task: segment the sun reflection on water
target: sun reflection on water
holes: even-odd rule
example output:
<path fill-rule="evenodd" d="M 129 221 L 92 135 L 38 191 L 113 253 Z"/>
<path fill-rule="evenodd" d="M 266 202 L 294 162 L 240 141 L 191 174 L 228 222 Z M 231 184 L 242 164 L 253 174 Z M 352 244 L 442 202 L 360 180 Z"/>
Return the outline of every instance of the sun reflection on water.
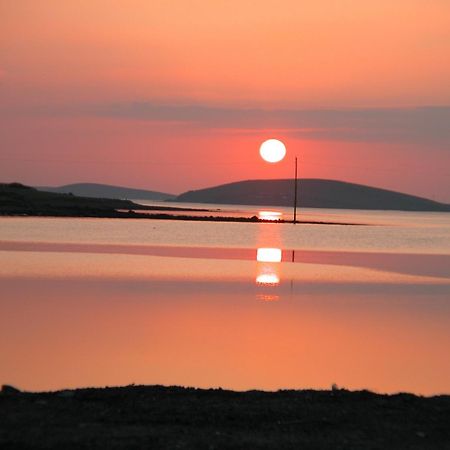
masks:
<path fill-rule="evenodd" d="M 257 251 L 257 258 L 256 258 L 258 262 L 269 262 L 276 263 L 281 262 L 282 256 L 282 254 L 281 249 L 277 248 L 258 248 Z"/>
<path fill-rule="evenodd" d="M 280 279 L 278 275 L 275 273 L 261 273 L 257 275 L 256 280 L 257 284 L 270 285 L 277 285 L 280 283 Z"/>
<path fill-rule="evenodd" d="M 258 218 L 262 220 L 276 221 L 282 219 L 282 213 L 277 211 L 267 211 L 263 210 L 265 211 L 259 211 L 258 214 Z"/>
<path fill-rule="evenodd" d="M 280 263 L 282 259 L 282 251 L 278 248 L 258 248 L 256 257 L 257 263 L 256 285 L 264 287 L 264 291 L 257 294 L 257 299 L 264 301 L 275 301 L 279 300 L 279 295 L 272 290 L 280 284 Z"/>

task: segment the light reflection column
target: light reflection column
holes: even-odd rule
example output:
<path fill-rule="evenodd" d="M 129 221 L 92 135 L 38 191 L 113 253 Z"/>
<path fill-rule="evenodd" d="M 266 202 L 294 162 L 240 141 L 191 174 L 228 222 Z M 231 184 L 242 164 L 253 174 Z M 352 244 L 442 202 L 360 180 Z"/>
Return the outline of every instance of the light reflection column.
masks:
<path fill-rule="evenodd" d="M 257 263 L 257 269 L 256 284 L 261 285 L 269 289 L 278 286 L 280 282 L 280 263 L 282 259 L 282 251 L 278 248 L 258 248 L 256 257 Z M 257 295 L 258 299 L 266 301 L 275 301 L 279 300 L 279 295 L 277 295 L 272 291 L 267 290 L 266 292 Z"/>

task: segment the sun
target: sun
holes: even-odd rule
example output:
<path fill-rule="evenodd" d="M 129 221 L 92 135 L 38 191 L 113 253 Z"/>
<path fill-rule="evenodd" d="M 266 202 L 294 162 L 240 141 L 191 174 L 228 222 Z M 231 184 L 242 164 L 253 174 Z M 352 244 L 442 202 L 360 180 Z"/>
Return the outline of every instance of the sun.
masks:
<path fill-rule="evenodd" d="M 284 144 L 280 140 L 274 139 L 270 139 L 263 142 L 260 147 L 260 154 L 262 158 L 266 161 L 271 163 L 275 163 L 281 161 L 285 157 L 286 153 L 286 148 Z"/>

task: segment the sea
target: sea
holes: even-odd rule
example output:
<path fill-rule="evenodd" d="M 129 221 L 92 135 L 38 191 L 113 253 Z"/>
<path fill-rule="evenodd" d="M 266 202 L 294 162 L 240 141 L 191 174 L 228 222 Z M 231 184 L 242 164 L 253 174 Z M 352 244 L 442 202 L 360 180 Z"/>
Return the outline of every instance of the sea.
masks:
<path fill-rule="evenodd" d="M 170 203 L 179 206 L 208 210 L 188 214 L 266 218 L 268 223 L 240 223 L 172 220 L 14 217 L 0 217 L 0 383 L 31 391 L 138 384 L 157 384 L 240 390 L 329 389 L 333 386 L 354 390 L 366 389 L 381 393 L 411 392 L 422 395 L 450 394 L 450 213 L 305 209 L 297 210 L 297 220 L 316 223 L 276 223 L 277 219 L 292 220 L 291 208 Z"/>

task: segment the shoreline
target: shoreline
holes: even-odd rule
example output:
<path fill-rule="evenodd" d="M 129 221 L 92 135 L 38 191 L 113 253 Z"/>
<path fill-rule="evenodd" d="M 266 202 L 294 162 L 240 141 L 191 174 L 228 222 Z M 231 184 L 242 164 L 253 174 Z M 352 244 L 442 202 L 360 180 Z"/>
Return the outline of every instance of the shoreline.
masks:
<path fill-rule="evenodd" d="M 450 445 L 450 430 L 448 426 L 450 415 L 450 395 L 425 397 L 404 393 L 386 395 L 365 391 L 350 391 L 335 387 L 331 390 L 285 390 L 273 392 L 259 391 L 238 392 L 220 389 L 204 389 L 156 386 L 131 386 L 122 387 L 90 388 L 49 392 L 24 392 L 5 386 L 0 394 L 0 446 L 7 448 L 112 448 L 116 449 L 147 448 L 285 449 L 298 448 L 331 449 L 342 448 L 443 449 Z"/>
<path fill-rule="evenodd" d="M 163 214 L 155 214 L 137 213 L 132 211 L 126 212 L 97 212 L 90 214 L 87 211 L 82 214 L 72 214 L 52 212 L 53 213 L 6 213 L 0 210 L 0 217 L 19 217 L 42 218 L 77 218 L 122 219 L 174 220 L 185 221 L 222 222 L 253 223 L 263 223 L 294 224 L 293 220 L 273 220 L 261 219 L 256 216 L 248 217 L 216 216 L 200 216 L 178 215 L 162 213 Z M 297 220 L 295 224 L 304 225 L 326 225 L 349 226 L 369 226 L 369 224 L 361 223 L 334 222 L 316 221 L 307 221 Z"/>

